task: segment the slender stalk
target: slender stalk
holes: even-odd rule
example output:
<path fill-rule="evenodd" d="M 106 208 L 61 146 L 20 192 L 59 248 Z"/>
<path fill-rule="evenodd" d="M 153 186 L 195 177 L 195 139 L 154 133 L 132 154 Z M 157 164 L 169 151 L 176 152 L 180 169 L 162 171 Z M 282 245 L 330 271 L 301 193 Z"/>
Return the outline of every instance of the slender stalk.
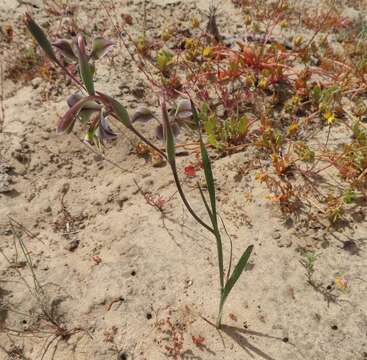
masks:
<path fill-rule="evenodd" d="M 222 324 L 221 325 L 222 319 L 223 309 L 224 303 L 223 294 L 223 290 L 221 290 L 221 296 L 219 306 L 218 314 L 216 322 L 216 328 L 219 329 L 220 329 Z"/>
<path fill-rule="evenodd" d="M 163 157 L 166 159 L 167 159 L 167 155 L 156 146 L 147 139 L 137 130 L 132 126 L 129 129 L 136 135 L 145 143 L 151 147 L 156 151 Z"/>
<path fill-rule="evenodd" d="M 215 225 L 214 230 L 214 234 L 216 238 L 217 250 L 218 259 L 219 275 L 220 280 L 221 294 L 222 294 L 224 287 L 224 274 L 223 255 L 223 249 L 221 237 L 217 225 Z"/>
<path fill-rule="evenodd" d="M 176 165 L 175 163 L 170 163 L 171 168 L 175 183 L 178 190 L 178 192 L 184 204 L 189 212 L 196 221 L 210 232 L 214 234 L 216 234 L 215 233 L 214 229 L 213 229 L 199 218 L 192 208 L 187 199 L 182 188 L 180 181 L 178 177 Z"/>

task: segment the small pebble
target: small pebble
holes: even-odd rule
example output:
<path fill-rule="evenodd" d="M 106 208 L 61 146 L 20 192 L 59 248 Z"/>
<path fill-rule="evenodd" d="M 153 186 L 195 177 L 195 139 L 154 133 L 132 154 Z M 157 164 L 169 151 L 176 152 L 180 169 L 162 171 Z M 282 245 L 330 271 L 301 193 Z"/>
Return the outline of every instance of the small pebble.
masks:
<path fill-rule="evenodd" d="M 80 242 L 78 241 L 80 240 L 75 239 L 71 241 L 64 247 L 64 248 L 69 251 L 71 252 L 75 251 L 78 247 Z"/>

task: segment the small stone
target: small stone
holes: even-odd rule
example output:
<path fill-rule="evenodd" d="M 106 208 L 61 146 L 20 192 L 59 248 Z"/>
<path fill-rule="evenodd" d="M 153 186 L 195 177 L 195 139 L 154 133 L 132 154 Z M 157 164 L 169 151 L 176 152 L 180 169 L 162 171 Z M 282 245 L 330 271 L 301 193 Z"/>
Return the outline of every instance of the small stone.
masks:
<path fill-rule="evenodd" d="M 128 196 L 124 195 L 122 196 L 118 199 L 117 200 L 117 204 L 118 204 L 120 208 L 122 208 L 124 203 L 129 200 Z"/>
<path fill-rule="evenodd" d="M 61 192 L 61 193 L 65 194 L 69 191 L 70 187 L 70 184 L 69 183 L 65 183 L 62 185 Z"/>
<path fill-rule="evenodd" d="M 287 247 L 287 248 L 291 246 L 292 244 L 292 239 L 289 237 L 285 237 L 277 239 L 277 243 L 278 247 Z"/>
<path fill-rule="evenodd" d="M 27 163 L 28 159 L 27 155 L 24 153 L 23 153 L 21 149 L 16 149 L 18 150 L 13 151 L 11 155 L 12 155 L 12 157 L 19 161 L 19 162 L 23 164 Z"/>
<path fill-rule="evenodd" d="M 145 180 L 143 185 L 142 188 L 143 193 L 145 193 L 152 192 L 152 188 L 154 184 L 154 180 L 151 178 L 147 178 L 149 179 Z"/>
<path fill-rule="evenodd" d="M 75 239 L 71 241 L 65 246 L 65 249 L 71 252 L 75 251 L 78 247 L 80 242 L 78 241 L 80 240 Z"/>
<path fill-rule="evenodd" d="M 10 181 L 10 177 L 9 175 L 4 173 L 0 173 L 0 193 L 6 193 L 11 191 Z"/>
<path fill-rule="evenodd" d="M 42 79 L 38 77 L 34 78 L 31 82 L 32 87 L 35 89 L 37 89 L 41 84 L 42 83 Z"/>
<path fill-rule="evenodd" d="M 343 244 L 342 249 L 348 252 L 352 255 L 358 255 L 360 251 L 360 250 L 355 241 L 351 240 L 346 240 L 348 241 L 344 241 Z"/>
<path fill-rule="evenodd" d="M 145 93 L 144 85 L 142 83 L 138 83 L 131 91 L 135 98 L 136 98 L 140 99 L 144 97 Z"/>
<path fill-rule="evenodd" d="M 117 356 L 117 360 L 127 360 L 128 358 L 127 354 L 124 352 L 120 352 Z"/>
<path fill-rule="evenodd" d="M 130 92 L 129 87 L 129 86 L 125 84 L 122 84 L 118 86 L 119 89 L 123 91 L 123 92 L 127 90 L 127 92 Z"/>
<path fill-rule="evenodd" d="M 274 239 L 276 240 L 281 238 L 281 232 L 280 234 L 279 230 L 275 230 L 277 231 L 274 231 L 272 235 L 273 239 Z"/>

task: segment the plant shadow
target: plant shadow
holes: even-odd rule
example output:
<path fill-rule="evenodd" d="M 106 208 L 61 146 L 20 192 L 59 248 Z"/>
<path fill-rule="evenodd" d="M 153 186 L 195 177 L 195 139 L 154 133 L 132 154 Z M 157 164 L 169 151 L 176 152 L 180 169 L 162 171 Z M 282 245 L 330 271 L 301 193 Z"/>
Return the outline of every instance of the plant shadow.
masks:
<path fill-rule="evenodd" d="M 193 351 L 191 350 L 185 350 L 180 356 L 181 359 L 184 360 L 203 360 L 202 357 L 194 355 Z"/>
<path fill-rule="evenodd" d="M 281 338 L 269 335 L 259 332 L 226 325 L 222 325 L 221 330 L 222 331 L 236 342 L 239 346 L 245 350 L 248 355 L 253 359 L 255 354 L 261 358 L 267 360 L 276 360 L 276 359 L 251 343 L 247 339 L 246 335 L 250 335 L 278 340 L 279 342 L 284 340 Z"/>

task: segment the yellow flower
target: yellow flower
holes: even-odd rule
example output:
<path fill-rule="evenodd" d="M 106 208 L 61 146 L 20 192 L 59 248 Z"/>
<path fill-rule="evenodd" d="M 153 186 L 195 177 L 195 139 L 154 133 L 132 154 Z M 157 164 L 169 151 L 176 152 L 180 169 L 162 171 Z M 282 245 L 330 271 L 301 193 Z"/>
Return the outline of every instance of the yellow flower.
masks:
<path fill-rule="evenodd" d="M 198 28 L 200 24 L 199 20 L 195 17 L 191 19 L 191 24 L 193 28 Z"/>
<path fill-rule="evenodd" d="M 299 35 L 300 36 L 296 36 L 293 41 L 294 45 L 297 47 L 301 46 L 304 40 L 303 36 Z"/>
<path fill-rule="evenodd" d="M 325 112 L 323 116 L 324 116 L 324 118 L 329 125 L 333 124 L 335 120 L 335 116 L 333 112 L 329 111 L 328 111 L 326 112 Z"/>
<path fill-rule="evenodd" d="M 244 18 L 244 21 L 245 25 L 249 26 L 252 22 L 252 19 L 250 15 L 246 15 Z"/>
<path fill-rule="evenodd" d="M 265 90 L 268 86 L 268 79 L 264 78 L 263 78 L 259 81 L 258 86 L 261 88 Z"/>
<path fill-rule="evenodd" d="M 186 38 L 185 40 L 185 44 L 187 48 L 192 48 L 194 45 L 194 39 L 192 38 Z"/>
<path fill-rule="evenodd" d="M 297 122 L 293 121 L 290 125 L 287 130 L 287 135 L 290 136 L 296 134 L 299 128 L 299 126 Z"/>
<path fill-rule="evenodd" d="M 300 100 L 299 96 L 295 95 L 293 97 L 292 95 L 291 101 L 294 106 L 298 106 L 300 104 Z"/>
<path fill-rule="evenodd" d="M 203 56 L 206 57 L 211 57 L 211 56 L 213 52 L 213 48 L 211 47 L 208 47 L 204 48 L 203 52 Z"/>
<path fill-rule="evenodd" d="M 168 41 L 172 36 L 172 34 L 170 30 L 167 29 L 163 31 L 161 35 L 161 39 L 164 41 Z"/>
<path fill-rule="evenodd" d="M 281 28 L 288 28 L 288 24 L 289 25 L 287 20 L 283 20 L 280 24 Z"/>
<path fill-rule="evenodd" d="M 343 290 L 347 289 L 348 285 L 348 281 L 343 277 L 336 277 L 335 279 L 335 283 L 337 287 L 341 290 Z"/>

